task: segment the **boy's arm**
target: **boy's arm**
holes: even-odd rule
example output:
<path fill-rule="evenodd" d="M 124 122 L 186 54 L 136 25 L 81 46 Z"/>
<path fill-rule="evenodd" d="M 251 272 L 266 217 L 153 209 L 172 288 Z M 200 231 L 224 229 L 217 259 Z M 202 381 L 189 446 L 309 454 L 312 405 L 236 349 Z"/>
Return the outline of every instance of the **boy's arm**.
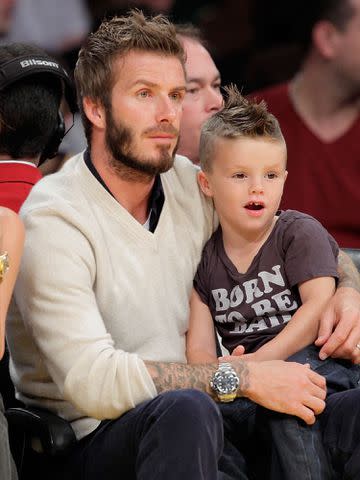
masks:
<path fill-rule="evenodd" d="M 207 305 L 203 303 L 195 289 L 193 289 L 190 300 L 190 315 L 189 328 L 186 337 L 186 355 L 188 363 L 193 364 L 217 362 L 216 348 L 216 344 L 214 326 L 211 314 Z"/>
<path fill-rule="evenodd" d="M 319 277 L 304 282 L 299 285 L 299 291 L 302 302 L 302 304 L 282 331 L 273 339 L 262 347 L 252 355 L 257 360 L 285 359 L 308 345 L 312 344 L 317 336 L 319 326 L 320 316 L 326 305 L 334 294 L 335 288 L 335 280 L 331 277 Z"/>

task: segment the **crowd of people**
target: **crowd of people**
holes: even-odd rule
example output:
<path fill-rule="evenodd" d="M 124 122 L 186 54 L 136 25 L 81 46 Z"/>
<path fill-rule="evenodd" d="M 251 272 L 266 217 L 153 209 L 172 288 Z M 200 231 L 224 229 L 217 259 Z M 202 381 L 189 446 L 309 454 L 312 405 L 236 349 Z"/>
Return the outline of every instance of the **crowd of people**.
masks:
<path fill-rule="evenodd" d="M 70 73 L 49 51 L 26 42 L 4 42 L 0 47 L 0 356 L 11 358 L 11 371 L 17 402 L 51 411 L 69 422 L 78 442 L 54 467 L 53 478 L 114 479 L 224 479 L 360 479 L 360 274 L 342 247 L 360 247 L 360 224 L 353 209 L 359 199 L 356 192 L 358 107 L 357 73 L 352 61 L 359 47 L 360 0 L 321 0 L 314 7 L 306 54 L 300 70 L 290 82 L 244 96 L 233 85 L 221 91 L 221 75 L 201 32 L 192 24 L 174 24 L 164 15 L 148 16 L 138 9 L 100 21 L 92 33 L 82 31 L 75 69 Z M 9 445 L 4 410 L 12 401 L 5 398 L 0 410 L 0 476 L 5 480 L 18 478 Z M 49 165 L 49 159 L 57 157 L 64 139 L 75 123 L 80 119 L 82 140 L 66 161 Z M 12 2 L 3 11 L 2 32 L 9 30 Z M 165 12 L 173 2 L 157 2 Z"/>

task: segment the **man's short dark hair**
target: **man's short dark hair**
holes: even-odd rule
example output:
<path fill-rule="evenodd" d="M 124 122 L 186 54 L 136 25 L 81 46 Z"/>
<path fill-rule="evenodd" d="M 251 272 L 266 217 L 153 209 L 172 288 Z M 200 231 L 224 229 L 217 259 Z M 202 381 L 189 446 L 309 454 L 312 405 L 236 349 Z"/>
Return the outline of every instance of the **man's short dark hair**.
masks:
<path fill-rule="evenodd" d="M 178 37 L 188 38 L 189 39 L 197 42 L 204 46 L 206 49 L 207 47 L 207 43 L 199 27 L 191 23 L 177 23 L 179 24 L 175 24 L 176 33 Z"/>
<path fill-rule="evenodd" d="M 96 32 L 90 34 L 80 51 L 74 74 L 81 113 L 87 139 L 90 143 L 92 127 L 83 110 L 82 99 L 86 97 L 99 101 L 107 111 L 111 108 L 111 92 L 116 79 L 113 72 L 114 61 L 133 51 L 150 52 L 178 58 L 184 68 L 185 56 L 183 48 L 176 36 L 175 26 L 164 16 L 160 14 L 153 17 L 147 17 L 139 10 L 133 9 L 126 15 L 104 20 Z"/>
<path fill-rule="evenodd" d="M 0 90 L 0 154 L 7 155 L 11 158 L 35 158 L 43 152 L 58 125 L 58 113 L 62 95 L 62 84 L 60 79 L 54 78 L 54 74 L 38 73 L 20 79 Z M 19 43 L 0 45 L 0 65 L 23 55 L 41 55 L 52 60 L 43 50 L 35 46 Z"/>
<path fill-rule="evenodd" d="M 297 0 L 295 9 L 299 20 L 298 25 L 294 26 L 298 33 L 294 35 L 300 36 L 300 40 L 304 47 L 306 52 L 312 46 L 312 34 L 314 26 L 319 22 L 323 21 L 327 21 L 333 24 L 338 30 L 343 31 L 345 30 L 349 22 L 355 13 L 355 9 L 351 2 L 353 0 L 319 0 L 309 3 Z"/>

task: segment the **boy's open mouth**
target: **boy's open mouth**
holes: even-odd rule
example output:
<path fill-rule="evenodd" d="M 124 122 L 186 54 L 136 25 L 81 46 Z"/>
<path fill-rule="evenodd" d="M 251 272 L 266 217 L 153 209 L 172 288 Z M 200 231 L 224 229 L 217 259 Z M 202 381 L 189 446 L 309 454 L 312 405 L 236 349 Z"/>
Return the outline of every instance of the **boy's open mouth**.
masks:
<path fill-rule="evenodd" d="M 263 203 L 257 202 L 250 202 L 245 205 L 246 210 L 247 209 L 252 210 L 260 210 L 264 208 L 264 207 Z"/>

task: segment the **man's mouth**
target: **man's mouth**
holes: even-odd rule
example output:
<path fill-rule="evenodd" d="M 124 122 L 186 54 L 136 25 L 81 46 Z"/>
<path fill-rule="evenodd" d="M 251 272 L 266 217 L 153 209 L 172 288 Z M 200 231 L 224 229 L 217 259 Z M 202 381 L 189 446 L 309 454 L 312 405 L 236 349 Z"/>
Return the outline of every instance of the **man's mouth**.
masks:
<path fill-rule="evenodd" d="M 168 139 L 172 140 L 172 139 L 176 138 L 176 136 L 168 134 L 161 133 L 155 134 L 157 133 L 149 135 L 149 138 L 160 139 Z"/>
<path fill-rule="evenodd" d="M 245 206 L 246 209 L 251 210 L 256 210 L 254 211 L 262 210 L 264 208 L 264 204 L 261 202 L 248 202 Z"/>

